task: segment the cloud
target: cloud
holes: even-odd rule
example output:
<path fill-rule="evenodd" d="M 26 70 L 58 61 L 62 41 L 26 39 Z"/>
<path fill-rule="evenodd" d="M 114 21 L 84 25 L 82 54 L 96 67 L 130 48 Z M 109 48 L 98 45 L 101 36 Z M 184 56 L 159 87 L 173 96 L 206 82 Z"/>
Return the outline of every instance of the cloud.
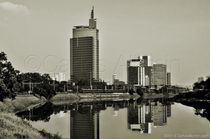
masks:
<path fill-rule="evenodd" d="M 2 9 L 2 10 L 14 13 L 17 13 L 30 14 L 29 9 L 25 6 L 20 4 L 16 4 L 11 2 L 1 2 L 0 5 L 0 9 Z"/>

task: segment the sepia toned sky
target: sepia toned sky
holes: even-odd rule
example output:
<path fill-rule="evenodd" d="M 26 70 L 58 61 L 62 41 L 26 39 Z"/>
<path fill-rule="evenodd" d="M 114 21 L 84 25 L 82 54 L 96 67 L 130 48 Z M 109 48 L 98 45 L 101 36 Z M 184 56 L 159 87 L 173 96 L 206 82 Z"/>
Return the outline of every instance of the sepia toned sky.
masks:
<path fill-rule="evenodd" d="M 72 34 L 72 28 L 76 25 L 87 25 L 91 9 L 94 4 L 95 8 L 95 15 L 97 19 L 97 25 L 99 30 L 100 56 L 100 78 L 111 83 L 112 78 L 112 74 L 117 74 L 117 78 L 126 81 L 126 61 L 131 58 L 135 58 L 139 55 L 151 55 L 153 63 L 163 63 L 168 65 L 168 71 L 172 72 L 172 83 L 180 85 L 190 85 L 197 80 L 198 77 L 210 75 L 210 1 L 208 0 L 0 0 L 0 51 L 7 53 L 9 59 L 17 69 L 23 72 L 34 72 L 49 73 L 52 77 L 55 73 L 62 72 L 66 74 L 69 79 L 69 39 Z"/>

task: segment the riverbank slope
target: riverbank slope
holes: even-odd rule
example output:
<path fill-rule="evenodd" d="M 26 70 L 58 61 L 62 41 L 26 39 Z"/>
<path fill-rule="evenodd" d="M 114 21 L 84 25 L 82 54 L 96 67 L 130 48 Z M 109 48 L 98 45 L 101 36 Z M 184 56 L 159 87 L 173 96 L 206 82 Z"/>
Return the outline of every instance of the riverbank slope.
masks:
<path fill-rule="evenodd" d="M 0 103 L 0 138 L 3 139 L 20 139 L 24 138 L 29 139 L 60 139 L 62 138 L 57 135 L 52 135 L 44 131 L 40 131 L 32 127 L 27 121 L 20 118 L 15 115 L 16 112 L 25 110 L 25 109 L 29 108 L 33 108 L 33 107 L 41 104 L 46 102 L 46 100 L 42 98 L 43 99 L 40 99 L 36 97 L 27 95 L 28 96 L 17 96 L 14 100 L 8 99 L 4 99 L 4 101 Z"/>

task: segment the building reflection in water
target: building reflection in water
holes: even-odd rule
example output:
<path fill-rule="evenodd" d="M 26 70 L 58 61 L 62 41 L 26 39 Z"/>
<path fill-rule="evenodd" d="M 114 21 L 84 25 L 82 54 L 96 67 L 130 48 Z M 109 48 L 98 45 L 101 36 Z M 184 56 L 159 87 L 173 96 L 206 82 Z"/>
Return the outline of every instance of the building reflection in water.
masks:
<path fill-rule="evenodd" d="M 112 107 L 114 111 L 113 116 L 117 117 L 120 116 L 125 116 L 125 119 L 128 123 L 128 129 L 135 131 L 140 131 L 140 133 L 145 133 L 149 134 L 152 133 L 152 126 L 162 126 L 166 125 L 167 121 L 167 117 L 171 117 L 171 102 L 165 101 L 163 102 L 159 100 L 156 101 L 150 100 L 130 101 L 126 100 L 124 101 L 109 101 L 91 102 L 77 103 L 70 105 L 54 105 L 51 103 L 47 103 L 41 107 L 35 108 L 31 110 L 18 113 L 17 115 L 23 118 L 33 121 L 37 121 L 41 120 L 42 121 L 49 122 L 51 115 L 55 114 L 59 114 L 62 110 L 65 114 L 65 112 L 70 111 L 70 139 L 100 139 L 99 127 L 100 129 L 100 121 L 99 123 L 100 114 L 99 114 L 101 110 L 105 110 L 109 107 Z M 121 115 L 119 112 L 120 109 L 127 109 L 127 115 Z"/>
<path fill-rule="evenodd" d="M 94 109 L 92 104 L 89 106 L 84 106 L 80 107 L 76 110 L 72 110 L 70 116 L 71 119 L 70 124 L 70 131 L 71 139 L 99 139 L 99 112 Z"/>
<path fill-rule="evenodd" d="M 136 104 L 134 103 L 128 106 L 128 128 L 135 131 L 140 131 L 140 133 L 144 133 L 151 134 L 152 130 L 152 126 L 162 126 L 166 125 L 167 121 L 167 117 L 170 117 L 171 115 L 171 105 L 169 104 L 163 104 L 159 102 L 149 102 L 149 104 Z"/>

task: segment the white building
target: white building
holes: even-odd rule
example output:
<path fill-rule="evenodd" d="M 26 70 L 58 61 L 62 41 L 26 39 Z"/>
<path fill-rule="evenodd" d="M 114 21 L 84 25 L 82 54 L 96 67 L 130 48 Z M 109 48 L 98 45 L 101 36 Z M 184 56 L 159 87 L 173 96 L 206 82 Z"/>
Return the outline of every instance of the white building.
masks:
<path fill-rule="evenodd" d="M 66 80 L 66 76 L 65 73 L 54 73 L 54 77 L 52 77 L 53 80 L 60 81 L 58 82 L 65 81 Z"/>
<path fill-rule="evenodd" d="M 140 86 L 145 86 L 150 84 L 150 79 L 149 75 L 145 74 L 147 73 L 146 69 L 148 69 L 147 66 L 148 68 L 151 64 L 150 60 L 150 56 L 141 56 L 136 59 L 132 59 L 127 61 L 127 82 L 129 85 Z"/>

